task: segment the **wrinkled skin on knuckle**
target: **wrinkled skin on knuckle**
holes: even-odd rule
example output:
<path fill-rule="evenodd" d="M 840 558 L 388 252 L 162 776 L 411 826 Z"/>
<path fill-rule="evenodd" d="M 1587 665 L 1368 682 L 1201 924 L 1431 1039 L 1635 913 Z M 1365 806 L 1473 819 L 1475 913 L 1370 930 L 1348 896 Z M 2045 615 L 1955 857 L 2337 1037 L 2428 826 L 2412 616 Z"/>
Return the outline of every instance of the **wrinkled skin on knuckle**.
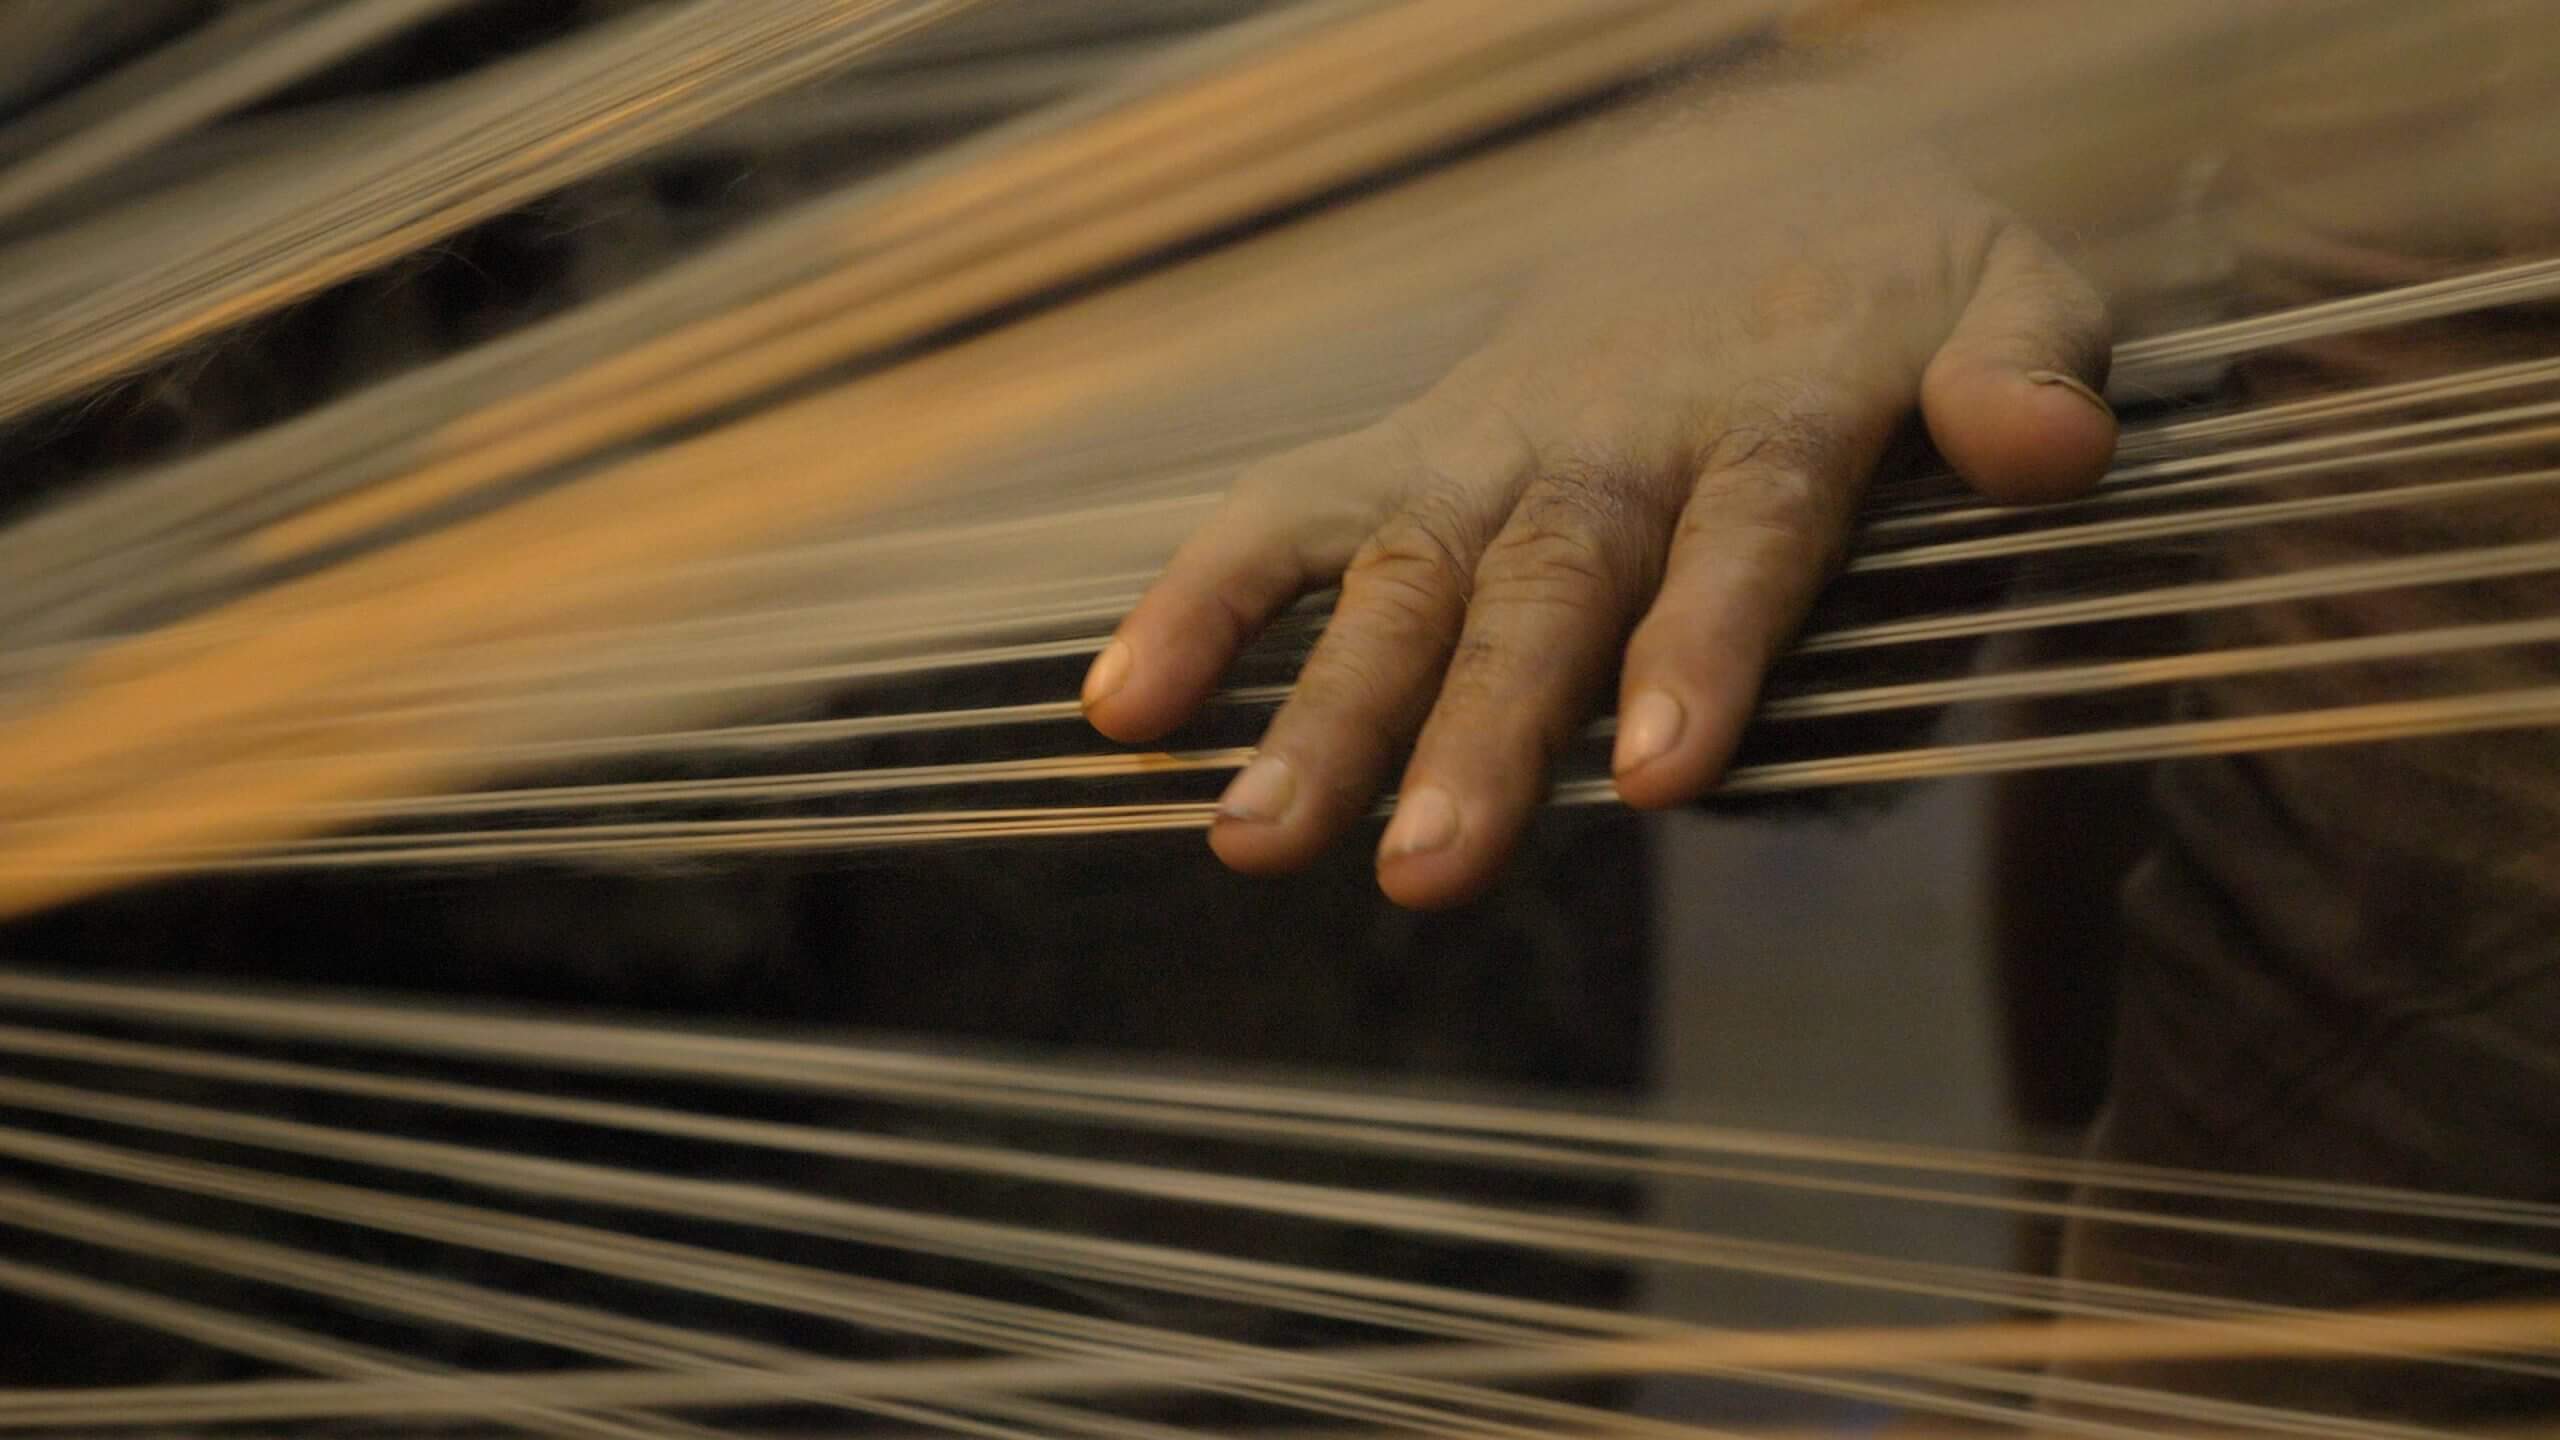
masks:
<path fill-rule="evenodd" d="M 1856 433 L 1874 426 L 1877 420 L 1861 413 L 1857 399 L 1836 381 L 1804 374 L 1770 370 L 1739 381 L 1724 396 L 1699 456 L 1699 471 L 1705 475 L 1752 468 L 1784 470 L 1808 477 L 1841 474 Z"/>
<path fill-rule="evenodd" d="M 1376 527 L 1366 547 L 1384 558 L 1430 559 L 1442 565 L 1463 592 L 1472 557 L 1480 551 L 1504 505 L 1502 499 L 1454 477 L 1421 488 Z"/>
<path fill-rule="evenodd" d="M 1707 441 L 1686 516 L 1712 515 L 1810 541 L 1835 541 L 1846 529 L 1865 481 L 1853 431 L 1870 420 L 1850 412 L 1856 400 L 1819 379 L 1769 374 L 1737 386 L 1725 399 L 1718 428 Z"/>
<path fill-rule="evenodd" d="M 1593 608 L 1600 598 L 1620 588 L 1608 549 L 1587 533 L 1532 527 L 1507 531 L 1490 547 L 1476 577 L 1475 604 L 1499 608 L 1554 608 L 1573 611 Z"/>
<path fill-rule="evenodd" d="M 1400 630 L 1434 635 L 1454 643 L 1456 616 L 1470 589 L 1470 568 L 1459 543 L 1440 526 L 1408 510 L 1388 519 L 1358 551 L 1344 572 L 1342 606 L 1367 608 L 1394 618 Z"/>
<path fill-rule="evenodd" d="M 1801 476 L 1785 469 L 1762 466 L 1742 466 L 1716 472 L 1702 481 L 1694 504 L 1683 513 L 1674 542 L 1684 544 L 1749 530 L 1795 546 L 1821 534 L 1824 506 Z"/>
<path fill-rule="evenodd" d="M 1484 602 L 1597 606 L 1612 615 L 1638 604 L 1659 578 L 1653 556 L 1666 489 L 1662 472 L 1623 461 L 1553 463 L 1526 492 L 1508 524 L 1493 541 L 1478 568 L 1475 593 Z"/>
<path fill-rule="evenodd" d="M 1636 461 L 1621 457 L 1603 458 L 1560 458 L 1547 465 L 1539 481 L 1527 491 L 1514 517 L 1534 529 L 1607 540 L 1631 530 L 1645 506 L 1645 492 L 1655 487 L 1654 481 Z M 1591 453 L 1605 455 L 1609 452 L 1596 446 Z"/>

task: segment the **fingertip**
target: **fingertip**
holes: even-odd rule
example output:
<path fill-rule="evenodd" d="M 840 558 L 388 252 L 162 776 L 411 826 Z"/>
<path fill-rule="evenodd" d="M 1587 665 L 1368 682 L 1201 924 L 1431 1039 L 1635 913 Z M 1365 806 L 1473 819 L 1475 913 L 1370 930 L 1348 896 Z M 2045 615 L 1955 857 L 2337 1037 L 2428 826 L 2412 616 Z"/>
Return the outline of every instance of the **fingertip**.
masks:
<path fill-rule="evenodd" d="M 1095 679 L 1109 655 L 1108 650 L 1087 678 L 1086 693 L 1079 702 L 1087 723 L 1104 738 L 1123 744 L 1144 744 L 1158 739 L 1182 723 L 1193 708 L 1176 700 L 1157 699 L 1151 703 L 1145 695 L 1133 695 L 1127 681 L 1116 688 L 1106 688 Z"/>
<path fill-rule="evenodd" d="M 1133 663 L 1133 654 L 1126 640 L 1114 636 L 1098 653 L 1088 668 L 1080 689 L 1079 704 L 1086 717 L 1107 734 L 1111 733 L 1114 710 L 1111 702 L 1125 686 Z"/>
<path fill-rule="evenodd" d="M 1923 399 L 1932 439 L 1947 462 L 1974 487 L 2002 503 L 2031 504 L 2065 499 L 2085 491 L 2103 475 L 2114 453 L 2119 422 L 2102 397 L 2083 381 L 2055 370 L 1966 369 L 1932 375 Z"/>
<path fill-rule="evenodd" d="M 1302 801 L 1307 798 L 1298 767 L 1279 754 L 1264 751 L 1239 770 L 1221 796 L 1209 836 L 1210 847 L 1223 864 L 1241 873 L 1260 875 L 1285 874 L 1304 868 L 1319 855 L 1326 837 L 1319 826 L 1311 825 Z"/>
<path fill-rule="evenodd" d="M 1478 796 L 1468 801 L 1446 786 L 1425 781 L 1408 784 L 1380 840 L 1375 867 L 1380 888 L 1391 901 L 1405 908 L 1426 911 L 1450 909 L 1477 898 L 1491 885 L 1509 848 L 1512 827 L 1503 823 L 1498 804 Z"/>
<path fill-rule="evenodd" d="M 2068 497 L 2097 482 L 2113 454 L 2118 421 L 2099 391 L 2108 369 L 2113 326 L 2104 297 L 2055 252 L 2022 226 L 2005 227 L 1986 258 L 1979 282 L 1952 332 L 1931 359 L 1922 377 L 1922 405 L 1932 437 L 1949 463 L 1987 497 L 2007 503 L 2032 503 Z"/>
<path fill-rule="evenodd" d="M 1622 801 L 1635 809 L 1658 810 L 1693 802 L 1713 785 L 1730 756 L 1737 727 L 1725 716 L 1728 709 L 1697 693 L 1698 688 L 1670 678 L 1632 683 L 1620 707 L 1618 741 L 1612 757 L 1612 782 Z"/>
<path fill-rule="evenodd" d="M 1126 701 L 1116 701 L 1086 708 L 1085 717 L 1092 729 L 1105 739 L 1117 744 L 1142 745 L 1157 741 L 1181 724 L 1188 712 L 1169 709 L 1163 713 L 1151 713 Z"/>
<path fill-rule="evenodd" d="M 1712 773 L 1711 767 L 1700 763 L 1665 760 L 1637 769 L 1613 774 L 1613 785 L 1622 802 L 1632 809 L 1651 811 L 1672 808 L 1694 800 L 1705 791 Z"/>
<path fill-rule="evenodd" d="M 1189 720 L 1209 696 L 1234 655 L 1233 626 L 1222 618 L 1185 618 L 1180 607 L 1153 594 L 1131 614 L 1090 664 L 1080 692 L 1079 705 L 1088 723 L 1104 737 L 1120 743 L 1152 743 Z"/>
<path fill-rule="evenodd" d="M 1322 846 L 1308 842 L 1292 828 L 1276 824 L 1219 817 L 1213 823 L 1208 836 L 1212 852 L 1230 871 L 1253 876 L 1276 876 L 1297 873 L 1312 863 Z"/>
<path fill-rule="evenodd" d="M 2062 498 L 2085 490 L 2099 481 L 2113 458 L 2119 432 L 2119 419 L 2101 393 L 2080 378 L 2056 370 L 2027 371 L 2022 388 L 2013 382 L 2015 393 L 2010 471 L 1993 482 L 2005 481 L 2025 499 Z"/>
<path fill-rule="evenodd" d="M 1757 700 L 1763 675 L 1786 630 L 1749 601 L 1750 590 L 1729 588 L 1738 577 L 1732 566 L 1692 564 L 1684 570 L 1685 582 L 1671 585 L 1630 637 L 1621 676 L 1617 735 L 1612 754 L 1612 781 L 1621 799 L 1631 807 L 1655 811 L 1693 802 L 1715 785 L 1730 761 Z"/>
<path fill-rule="evenodd" d="M 1099 733 L 1121 743 L 1150 743 L 1188 721 L 1213 692 L 1239 653 L 1301 592 L 1310 578 L 1299 550 L 1282 538 L 1281 522 L 1231 501 L 1215 520 L 1186 542 L 1123 620 L 1089 668 L 1080 696 L 1081 711 Z"/>
<path fill-rule="evenodd" d="M 1381 856 L 1376 871 L 1381 892 L 1392 902 L 1404 909 L 1427 912 L 1455 909 L 1479 897 L 1489 887 L 1496 872 L 1490 864 L 1472 863 L 1446 854 Z"/>
<path fill-rule="evenodd" d="M 1695 706 L 1672 687 L 1657 683 L 1632 685 L 1619 705 L 1612 759 L 1612 775 L 1621 796 L 1631 804 L 1663 803 L 1660 797 L 1679 782 L 1694 747 L 1695 727 L 1690 718 Z"/>

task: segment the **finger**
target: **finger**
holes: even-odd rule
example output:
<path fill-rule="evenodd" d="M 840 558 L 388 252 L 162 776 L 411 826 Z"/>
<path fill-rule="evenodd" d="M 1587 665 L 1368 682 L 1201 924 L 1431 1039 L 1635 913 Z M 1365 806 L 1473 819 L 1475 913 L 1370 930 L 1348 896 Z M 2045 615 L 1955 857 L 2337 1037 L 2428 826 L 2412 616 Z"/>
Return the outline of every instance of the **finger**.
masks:
<path fill-rule="evenodd" d="M 1334 613 L 1251 762 L 1224 794 L 1210 843 L 1226 864 L 1251 873 L 1299 869 L 1365 815 L 1401 746 L 1421 724 L 1466 614 L 1471 570 L 1509 496 L 1502 488 L 1489 493 L 1450 487 L 1432 491 L 1384 524 L 1347 567 Z"/>
<path fill-rule="evenodd" d="M 1130 743 L 1152 740 L 1186 721 L 1209 696 L 1238 654 L 1279 613 L 1309 589 L 1331 582 L 1377 520 L 1377 505 L 1366 497 L 1398 483 L 1404 461 L 1395 449 L 1367 431 L 1269 460 L 1240 478 L 1227 503 L 1176 554 L 1094 661 L 1083 684 L 1082 703 L 1088 719 L 1104 736 Z M 1372 477 L 1378 482 L 1367 490 L 1345 481 Z"/>
<path fill-rule="evenodd" d="M 1659 594 L 1629 640 L 1622 672 L 1613 771 L 1620 795 L 1632 805 L 1654 809 L 1696 798 L 1722 773 L 1756 701 L 1762 676 L 1784 647 L 1837 562 L 1863 483 L 1882 453 L 1908 400 L 1887 383 L 1828 393 L 1808 389 L 1772 412 L 1749 444 L 1727 444 L 1711 454 L 1676 522 Z"/>
<path fill-rule="evenodd" d="M 1994 500 L 2023 503 L 2067 497 L 2096 482 L 2114 453 L 2117 420 L 2100 394 L 2106 379 L 2111 330 L 2105 304 L 2095 290 L 2039 239 L 2014 225 L 2002 231 L 1989 248 L 1975 293 L 1923 374 L 1922 405 L 1933 442 L 1957 472 Z"/>
<path fill-rule="evenodd" d="M 1675 493 L 1664 474 L 1627 469 L 1549 470 L 1533 483 L 1476 568 L 1474 592 L 1453 660 L 1407 768 L 1395 812 L 1379 848 L 1379 881 L 1392 900 L 1431 909 L 1472 898 L 1496 875 L 1543 795 L 1551 761 L 1579 729 L 1608 676 L 1619 642 L 1652 587 Z"/>

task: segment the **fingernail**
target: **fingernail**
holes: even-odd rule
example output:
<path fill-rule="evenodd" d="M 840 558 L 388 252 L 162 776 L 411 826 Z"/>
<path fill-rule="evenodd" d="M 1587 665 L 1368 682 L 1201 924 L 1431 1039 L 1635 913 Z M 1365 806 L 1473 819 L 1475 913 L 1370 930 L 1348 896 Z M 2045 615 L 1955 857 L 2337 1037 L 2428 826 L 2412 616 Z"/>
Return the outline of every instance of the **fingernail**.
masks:
<path fill-rule="evenodd" d="M 2112 408 L 2101 394 L 2079 379 L 2066 373 L 2048 370 L 2028 371 L 2026 378 L 2036 385 L 2062 387 L 2081 397 L 2111 419 L 2114 415 Z"/>
<path fill-rule="evenodd" d="M 1623 774 L 1642 768 L 1670 751 L 1678 741 L 1685 722 L 1685 711 L 1676 698 L 1660 689 L 1647 689 L 1621 710 L 1612 763 L 1613 772 Z"/>
<path fill-rule="evenodd" d="M 1445 849 L 1458 838 L 1459 818 L 1455 803 L 1446 791 L 1436 787 L 1425 787 L 1401 797 L 1379 848 L 1383 858 L 1430 853 Z"/>
<path fill-rule="evenodd" d="M 1216 812 L 1221 818 L 1259 823 L 1275 822 L 1285 814 L 1294 795 L 1294 775 L 1287 763 L 1276 756 L 1258 757 L 1236 776 L 1220 799 Z"/>
<path fill-rule="evenodd" d="M 1116 693 L 1125 682 L 1132 663 L 1132 655 L 1126 643 L 1115 638 L 1099 654 L 1088 671 L 1081 692 L 1081 702 L 1084 707 L 1090 708 Z"/>

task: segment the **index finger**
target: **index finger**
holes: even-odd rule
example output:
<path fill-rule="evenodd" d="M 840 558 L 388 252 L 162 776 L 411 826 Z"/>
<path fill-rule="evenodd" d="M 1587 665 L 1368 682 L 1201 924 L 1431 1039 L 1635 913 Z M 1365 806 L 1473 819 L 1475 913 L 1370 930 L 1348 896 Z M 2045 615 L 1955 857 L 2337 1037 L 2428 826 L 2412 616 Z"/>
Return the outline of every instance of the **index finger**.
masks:
<path fill-rule="evenodd" d="M 1345 480 L 1393 479 L 1394 451 L 1361 432 L 1279 457 L 1246 472 L 1215 516 L 1176 552 L 1165 571 L 1130 611 L 1087 673 L 1081 698 L 1087 718 L 1104 736 L 1130 744 L 1153 740 L 1183 723 L 1207 699 L 1236 657 L 1280 612 L 1306 592 L 1336 579 L 1382 508 L 1362 498 L 1385 488 L 1345 484 Z"/>

